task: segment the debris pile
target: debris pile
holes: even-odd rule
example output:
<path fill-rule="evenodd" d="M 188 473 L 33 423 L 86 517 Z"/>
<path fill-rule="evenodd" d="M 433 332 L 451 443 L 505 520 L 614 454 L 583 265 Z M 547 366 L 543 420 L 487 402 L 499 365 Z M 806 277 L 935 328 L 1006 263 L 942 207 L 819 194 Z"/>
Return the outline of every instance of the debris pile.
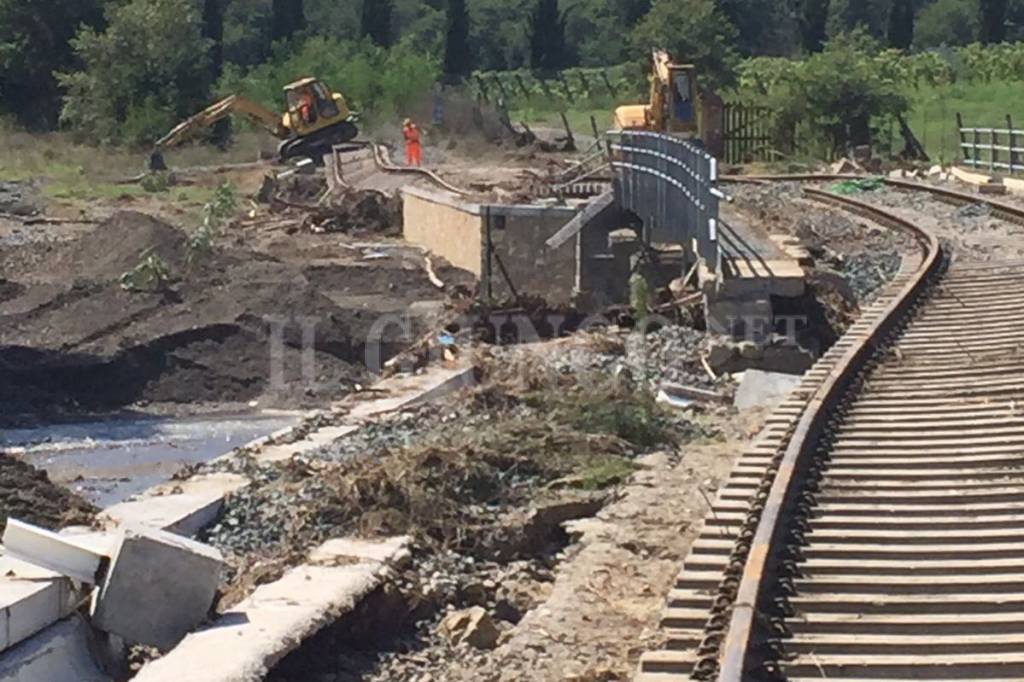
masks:
<path fill-rule="evenodd" d="M 90 624 L 97 630 L 122 637 L 126 643 L 167 650 L 173 647 L 206 618 L 215 596 L 223 564 L 220 552 L 213 548 L 165 531 L 138 525 L 127 527 L 116 533 L 59 534 L 9 517 L 3 536 L 5 575 L 7 579 L 37 580 L 41 583 L 65 581 L 73 597 L 59 607 L 64 612 L 49 614 L 54 621 L 70 614 L 78 603 L 89 603 Z M 27 615 L 34 610 L 34 604 L 18 601 L 4 607 L 13 611 L 10 617 L 29 622 L 40 617 Z M 119 656 L 126 658 L 127 650 L 123 649 Z M 19 632 L 21 638 L 33 633 Z"/>
<path fill-rule="evenodd" d="M 388 236 L 398 236 L 402 233 L 401 214 L 401 203 L 398 198 L 371 191 L 349 191 L 336 198 L 330 198 L 317 207 L 307 209 L 302 225 L 314 232 L 341 232 L 358 235 L 374 234 Z"/>

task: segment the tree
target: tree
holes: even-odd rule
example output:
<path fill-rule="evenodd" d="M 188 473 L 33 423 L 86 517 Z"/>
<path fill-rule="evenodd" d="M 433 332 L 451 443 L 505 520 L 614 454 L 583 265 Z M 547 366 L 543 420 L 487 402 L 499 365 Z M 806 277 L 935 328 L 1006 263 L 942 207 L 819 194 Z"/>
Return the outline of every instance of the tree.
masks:
<path fill-rule="evenodd" d="M 209 63 L 210 67 L 209 82 L 210 89 L 222 75 L 224 62 L 224 31 L 225 11 L 228 0 L 203 0 L 202 25 L 202 36 L 209 41 Z M 229 119 L 222 119 L 215 124 L 213 130 L 213 138 L 215 143 L 222 148 L 226 147 L 231 135 L 231 125 Z"/>
<path fill-rule="evenodd" d="M 361 15 L 361 35 L 368 38 L 375 44 L 382 47 L 386 47 L 392 44 L 392 29 L 391 25 L 393 9 L 392 0 L 364 0 Z"/>
<path fill-rule="evenodd" d="M 306 21 L 303 0 L 273 0 L 272 4 L 271 27 L 271 41 L 286 40 L 306 28 Z"/>
<path fill-rule="evenodd" d="M 737 46 L 740 52 L 747 55 L 760 54 L 791 54 L 794 47 L 791 36 L 783 37 L 790 29 L 788 2 L 777 0 L 719 0 L 719 5 L 724 14 L 738 31 Z"/>
<path fill-rule="evenodd" d="M 980 0 L 980 12 L 981 16 L 980 25 L 980 38 L 982 43 L 988 44 L 1004 42 L 1006 35 L 1007 7 L 1007 0 Z"/>
<path fill-rule="evenodd" d="M 74 66 L 74 53 L 70 42 L 80 25 L 102 27 L 103 14 L 99 0 L 0 0 L 0 109 L 13 114 L 24 125 L 33 129 L 47 129 L 55 126 L 59 117 L 61 92 L 55 73 Z"/>
<path fill-rule="evenodd" d="M 473 62 L 476 68 L 487 70 L 497 70 L 521 68 L 529 63 L 529 46 L 528 25 L 522 18 L 530 13 L 534 0 L 474 0 L 469 6 L 471 33 L 470 44 L 473 51 Z"/>
<path fill-rule="evenodd" d="M 813 53 L 821 51 L 827 37 L 827 25 L 830 4 L 830 0 L 804 0 L 800 21 L 802 42 L 806 51 Z"/>
<path fill-rule="evenodd" d="M 652 0 L 619 0 L 621 16 L 626 27 L 632 27 L 644 16 L 650 11 L 652 4 Z"/>
<path fill-rule="evenodd" d="M 534 69 L 544 71 L 555 71 L 568 66 L 569 61 L 566 46 L 566 26 L 568 9 L 564 12 L 559 10 L 558 0 L 537 0 L 529 21 L 530 67 Z"/>
<path fill-rule="evenodd" d="M 925 7 L 918 13 L 915 23 L 915 46 L 922 48 L 966 45 L 975 41 L 979 32 L 978 12 L 975 0 L 938 0 Z"/>
<path fill-rule="evenodd" d="M 827 22 L 827 31 L 829 38 L 861 28 L 874 38 L 883 38 L 885 34 L 886 22 L 890 0 L 831 0 L 829 4 L 829 12 Z"/>
<path fill-rule="evenodd" d="M 78 72 L 58 74 L 59 81 L 67 91 L 61 120 L 95 140 L 121 140 L 139 144 L 151 141 L 179 120 L 194 113 L 206 101 L 209 70 L 208 42 L 202 35 L 203 25 L 197 9 L 178 0 L 128 0 L 106 6 L 107 28 L 103 33 L 85 26 L 72 41 L 75 54 L 84 67 Z"/>
<path fill-rule="evenodd" d="M 472 72 L 472 57 L 469 41 L 469 17 L 466 5 L 466 0 L 448 0 L 447 15 L 447 26 L 443 69 L 446 76 L 452 77 L 456 80 L 462 80 Z"/>
<path fill-rule="evenodd" d="M 889 45 L 895 48 L 905 50 L 909 49 L 913 42 L 914 28 L 914 11 L 913 0 L 894 0 L 893 5 L 890 11 L 887 35 Z"/>
<path fill-rule="evenodd" d="M 715 87 L 731 85 L 735 79 L 735 70 L 739 60 L 739 55 L 734 46 L 737 37 L 736 30 L 718 8 L 714 0 L 656 0 L 651 10 L 636 27 L 631 38 L 636 54 L 648 54 L 652 47 L 666 48 L 677 62 L 694 63 L 698 68 L 698 75 L 703 84 Z"/>

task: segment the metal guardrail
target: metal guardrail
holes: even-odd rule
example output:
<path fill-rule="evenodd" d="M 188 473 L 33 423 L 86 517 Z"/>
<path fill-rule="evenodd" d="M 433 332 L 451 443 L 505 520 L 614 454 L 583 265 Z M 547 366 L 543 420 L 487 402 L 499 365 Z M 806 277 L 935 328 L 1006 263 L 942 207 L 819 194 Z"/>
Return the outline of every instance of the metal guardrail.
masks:
<path fill-rule="evenodd" d="M 965 127 L 961 114 L 957 113 L 957 123 L 960 140 L 960 148 L 964 164 L 979 169 L 986 169 L 993 172 L 1004 171 L 1011 173 L 1024 173 L 1024 129 L 1015 129 L 1010 115 L 1006 116 L 1006 128 L 982 127 Z"/>
<path fill-rule="evenodd" d="M 681 245 L 690 265 L 700 259 L 715 273 L 721 273 L 721 251 L 719 241 L 719 201 L 725 197 L 717 188 L 718 172 L 716 159 L 692 143 L 663 133 L 639 132 L 620 132 L 611 144 L 614 191 L 620 206 L 642 219 L 651 241 Z"/>

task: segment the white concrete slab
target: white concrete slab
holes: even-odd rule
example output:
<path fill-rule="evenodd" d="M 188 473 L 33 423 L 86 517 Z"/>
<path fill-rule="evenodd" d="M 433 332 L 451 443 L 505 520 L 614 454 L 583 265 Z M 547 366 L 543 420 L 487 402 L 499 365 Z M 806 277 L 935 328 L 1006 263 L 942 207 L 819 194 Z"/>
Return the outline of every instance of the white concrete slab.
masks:
<path fill-rule="evenodd" d="M 13 518 L 8 518 L 3 536 L 4 550 L 5 555 L 15 559 L 20 559 L 84 583 L 96 584 L 99 579 L 100 570 L 106 559 L 104 555 L 82 546 L 67 537 L 63 537 L 57 533 Z"/>
<path fill-rule="evenodd" d="M 82 617 L 75 615 L 61 621 L 37 636 L 21 644 L 0 659 L 0 682 L 112 682 L 112 678 L 104 672 L 94 656 L 92 648 L 93 640 L 89 627 Z"/>
<path fill-rule="evenodd" d="M 32 564 L 8 557 L 0 557 L 0 574 L 3 578 L 0 582 L 0 644 L 4 650 L 16 645 L 73 612 L 77 604 L 87 596 L 87 592 L 74 588 L 71 581 L 53 572 Z"/>
<path fill-rule="evenodd" d="M 297 454 L 302 454 L 330 444 L 336 440 L 357 431 L 360 427 L 353 424 L 345 424 L 341 425 L 325 427 L 309 433 L 305 438 L 288 444 L 267 445 L 261 448 L 256 455 L 257 460 L 270 462 L 286 460 Z"/>
<path fill-rule="evenodd" d="M 401 537 L 374 543 L 363 541 L 330 541 L 312 553 L 310 563 L 293 569 L 278 581 L 261 586 L 249 597 L 208 627 L 192 634 L 165 656 L 146 665 L 135 678 L 135 682 L 259 682 L 286 655 L 295 649 L 306 639 L 351 610 L 385 579 L 390 566 L 408 559 L 408 538 Z"/>
<path fill-rule="evenodd" d="M 357 403 L 348 412 L 349 420 L 359 420 L 423 404 L 461 388 L 472 386 L 475 381 L 475 368 L 469 365 L 453 368 L 432 368 L 422 375 L 397 376 L 374 385 L 374 390 L 387 390 L 388 397 Z M 338 405 L 345 408 L 347 400 Z"/>
<path fill-rule="evenodd" d="M 157 486 L 132 500 L 120 503 L 106 509 L 100 516 L 115 525 L 130 524 L 144 525 L 187 536 L 191 536 L 215 520 L 227 495 L 248 485 L 248 479 L 240 475 L 221 473 L 193 477 L 185 481 L 174 481 Z"/>
<path fill-rule="evenodd" d="M 801 382 L 803 376 L 752 369 L 746 371 L 737 389 L 734 401 L 735 406 L 742 411 L 758 407 L 763 407 L 772 409 L 782 402 Z"/>
<path fill-rule="evenodd" d="M 125 530 L 123 539 L 95 598 L 91 618 L 94 627 L 119 636 L 129 642 L 143 644 L 167 650 L 174 646 L 207 617 L 220 581 L 223 564 L 222 553 L 213 547 L 166 531 L 145 527 L 136 526 Z"/>

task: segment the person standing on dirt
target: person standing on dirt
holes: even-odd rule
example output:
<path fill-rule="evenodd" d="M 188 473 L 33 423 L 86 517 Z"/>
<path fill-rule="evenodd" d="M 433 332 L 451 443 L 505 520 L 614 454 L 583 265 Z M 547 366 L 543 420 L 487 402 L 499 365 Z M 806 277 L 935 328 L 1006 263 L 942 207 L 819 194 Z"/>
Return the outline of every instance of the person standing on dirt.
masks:
<path fill-rule="evenodd" d="M 405 142 L 407 165 L 418 167 L 422 165 L 422 148 L 421 137 L 419 129 L 413 121 L 407 118 L 403 124 L 403 134 Z"/>

